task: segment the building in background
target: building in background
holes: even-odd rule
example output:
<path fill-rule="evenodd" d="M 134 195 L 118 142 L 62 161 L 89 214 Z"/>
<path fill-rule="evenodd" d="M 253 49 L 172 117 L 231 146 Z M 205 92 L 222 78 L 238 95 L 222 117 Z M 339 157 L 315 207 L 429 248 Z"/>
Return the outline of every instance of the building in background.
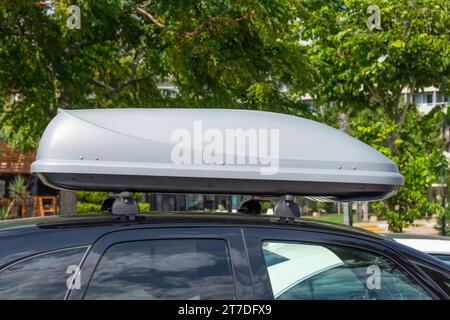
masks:
<path fill-rule="evenodd" d="M 8 191 L 10 185 L 14 180 L 16 176 L 20 175 L 24 177 L 27 183 L 30 194 L 30 201 L 26 202 L 30 205 L 24 205 L 19 208 L 18 216 L 32 216 L 56 213 L 57 190 L 48 187 L 41 182 L 37 177 L 30 174 L 30 167 L 35 158 L 35 152 L 29 152 L 25 154 L 21 154 L 18 150 L 11 147 L 0 138 L 0 207 L 7 208 L 11 202 L 11 198 Z"/>
<path fill-rule="evenodd" d="M 428 113 L 431 109 L 437 105 L 442 104 L 450 103 L 450 96 L 445 95 L 438 89 L 434 87 L 427 87 L 418 91 L 414 96 L 414 102 L 419 108 L 422 113 Z M 405 102 L 407 100 L 407 96 L 410 91 L 409 88 L 403 90 Z"/>
<path fill-rule="evenodd" d="M 12 148 L 7 144 L 3 141 L 0 140 L 0 196 L 2 204 L 7 203 L 9 196 L 8 192 L 8 188 L 10 184 L 14 179 L 17 175 L 21 175 L 25 177 L 30 184 L 30 166 L 34 159 L 34 153 L 28 153 L 24 155 L 20 154 L 18 150 Z"/>

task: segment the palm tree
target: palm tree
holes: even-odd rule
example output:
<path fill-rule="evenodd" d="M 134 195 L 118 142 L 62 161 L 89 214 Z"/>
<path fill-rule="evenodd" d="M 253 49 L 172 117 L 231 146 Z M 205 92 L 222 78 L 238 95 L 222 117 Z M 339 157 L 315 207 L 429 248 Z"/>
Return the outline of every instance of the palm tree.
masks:
<path fill-rule="evenodd" d="M 10 184 L 8 188 L 10 197 L 12 200 L 8 207 L 7 211 L 5 215 L 5 219 L 10 215 L 13 209 L 23 202 L 29 195 L 27 188 L 27 184 L 25 180 L 22 176 L 19 175 L 15 177 L 14 181 Z"/>

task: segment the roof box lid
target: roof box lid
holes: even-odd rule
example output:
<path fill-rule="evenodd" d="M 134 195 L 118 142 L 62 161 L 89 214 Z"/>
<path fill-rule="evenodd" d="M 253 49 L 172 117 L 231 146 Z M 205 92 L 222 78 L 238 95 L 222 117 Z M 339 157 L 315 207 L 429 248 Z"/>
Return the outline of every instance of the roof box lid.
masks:
<path fill-rule="evenodd" d="M 398 186 L 403 184 L 403 179 L 395 163 L 374 149 L 342 132 L 321 123 L 293 116 L 268 112 L 226 109 L 96 109 L 92 110 L 59 110 L 57 115 L 49 124 L 42 137 L 35 161 L 30 168 L 47 184 L 57 188 L 85 190 L 239 194 L 274 195 L 289 194 L 323 197 L 335 200 L 371 200 L 383 198 L 395 192 Z"/>

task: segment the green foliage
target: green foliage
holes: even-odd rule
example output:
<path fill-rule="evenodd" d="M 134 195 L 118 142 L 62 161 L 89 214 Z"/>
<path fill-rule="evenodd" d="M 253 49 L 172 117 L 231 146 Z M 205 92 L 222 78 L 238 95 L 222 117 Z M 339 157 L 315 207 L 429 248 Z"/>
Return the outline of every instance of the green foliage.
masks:
<path fill-rule="evenodd" d="M 24 177 L 20 175 L 17 175 L 11 183 L 9 184 L 8 189 L 9 193 L 9 197 L 14 200 L 22 200 L 26 198 L 29 194 L 27 189 L 28 187 L 27 183 Z"/>
<path fill-rule="evenodd" d="M 101 206 L 100 204 L 81 202 L 77 202 L 76 209 L 78 214 L 89 214 L 100 213 L 101 211 Z"/>
<path fill-rule="evenodd" d="M 76 209 L 77 213 L 83 214 L 100 213 L 101 211 L 101 205 L 104 199 L 108 197 L 108 192 L 96 192 L 80 191 L 76 193 L 77 200 Z"/>
<path fill-rule="evenodd" d="M 263 214 L 267 213 L 268 209 L 272 209 L 274 207 L 274 203 L 273 203 L 269 201 L 262 201 L 261 203 L 260 201 L 262 212 Z M 226 211 L 224 206 L 222 209 L 222 211 Z"/>
<path fill-rule="evenodd" d="M 7 212 L 6 208 L 2 207 L 0 207 L 0 220 L 6 220 L 7 218 Z"/>
<path fill-rule="evenodd" d="M 412 94 L 404 102 L 402 92 L 407 86 L 414 92 L 431 85 L 450 95 L 450 2 L 446 0 L 324 0 L 318 1 L 282 0 L 146 1 L 101 1 L 83 0 L 37 1 L 19 0 L 0 2 L 0 133 L 7 142 L 23 151 L 34 148 L 44 128 L 59 108 L 150 107 L 219 107 L 270 110 L 309 117 L 340 128 L 342 114 L 348 115 L 349 133 L 373 146 L 398 163 L 406 182 L 396 196 L 375 206 L 388 217 L 391 229 L 399 231 L 424 212 L 441 212 L 443 208 L 426 197 L 431 184 L 447 179 L 447 164 L 442 155 L 443 145 L 439 138 L 440 121 L 449 122 L 438 108 L 423 118 L 413 105 Z M 78 193 L 80 211 L 95 212 L 106 194 Z M 66 27 L 68 5 L 79 5 L 81 9 L 81 30 Z M 368 5 L 377 5 L 381 11 L 381 30 L 366 27 Z M 158 85 L 168 80 L 177 86 L 178 94 L 159 89 Z M 307 92 L 311 94 L 316 103 L 311 106 L 299 102 L 301 95 Z"/>
<path fill-rule="evenodd" d="M 83 191 L 79 191 L 76 193 L 77 201 L 82 202 L 91 203 L 101 205 L 103 201 L 103 200 L 107 198 L 109 193 L 105 192 L 99 192 Z"/>
<path fill-rule="evenodd" d="M 6 219 L 13 211 L 13 210 L 17 208 L 19 204 L 29 196 L 28 187 L 27 183 L 24 177 L 20 175 L 17 175 L 12 182 L 8 185 L 9 197 L 11 198 L 11 202 L 7 209 L 7 210 L 4 217 L 2 218 Z"/>
<path fill-rule="evenodd" d="M 150 210 L 150 204 L 148 203 L 138 203 L 138 204 L 140 211 L 141 212 L 143 213 L 151 211 Z"/>
<path fill-rule="evenodd" d="M 156 107 L 215 107 L 274 109 L 284 112 L 294 112 L 297 104 L 289 95 L 277 93 L 274 86 L 281 82 L 292 84 L 290 91 L 299 93 L 308 82 L 307 61 L 304 57 L 304 51 L 298 44 L 298 33 L 289 27 L 291 21 L 304 14 L 300 0 L 277 0 L 273 1 L 249 0 L 244 2 L 235 0 L 195 1 L 99 1 L 83 0 L 37 1 L 19 0 L 0 4 L 0 132 L 8 142 L 23 151 L 34 148 L 48 121 L 56 114 L 57 108 Z M 78 5 L 81 9 L 81 29 L 70 29 L 65 25 L 70 14 L 67 10 L 69 5 Z M 177 86 L 179 95 L 158 88 L 159 83 L 169 80 Z"/>
<path fill-rule="evenodd" d="M 373 114 L 367 111 L 352 122 L 355 128 L 353 134 L 362 140 L 370 144 L 391 158 L 399 165 L 399 169 L 405 178 L 405 184 L 400 188 L 395 196 L 382 202 L 375 203 L 374 208 L 387 217 L 391 231 L 401 231 L 416 219 L 421 217 L 424 213 L 440 213 L 443 209 L 440 202 L 429 198 L 428 193 L 433 183 L 442 182 L 447 175 L 447 162 L 443 154 L 443 144 L 439 136 L 442 125 L 442 108 L 438 106 L 426 115 L 420 115 L 414 106 L 408 113 L 404 125 L 401 129 L 398 137 L 395 142 L 395 150 L 400 150 L 393 155 L 386 144 L 387 139 L 395 128 L 395 124 L 383 113 Z M 364 126 L 367 122 L 369 125 Z"/>
<path fill-rule="evenodd" d="M 440 105 L 436 107 L 426 115 L 420 115 L 415 106 L 411 106 L 404 123 L 395 142 L 396 153 L 392 154 L 387 144 L 388 138 L 398 126 L 380 108 L 375 112 L 365 109 L 350 121 L 352 129 L 350 133 L 369 144 L 373 146 L 396 162 L 405 179 L 405 184 L 400 188 L 395 196 L 381 202 L 374 203 L 373 207 L 381 214 L 386 215 L 391 230 L 399 232 L 412 223 L 414 219 L 419 218 L 425 213 L 440 213 L 443 209 L 440 202 L 429 198 L 428 192 L 433 183 L 441 183 L 448 173 L 447 162 L 443 154 L 443 142 L 440 136 L 440 128 L 442 128 L 442 120 L 445 115 Z"/>
<path fill-rule="evenodd" d="M 408 1 L 371 0 L 347 1 L 318 1 L 304 2 L 310 14 L 307 19 L 300 19 L 297 26 L 302 32 L 303 39 L 312 41 L 307 47 L 309 56 L 315 68 L 317 77 L 314 93 L 322 100 L 338 102 L 342 110 L 382 107 L 384 111 L 394 118 L 399 117 L 402 110 L 399 101 L 402 89 L 408 86 L 414 90 L 427 86 L 434 85 L 449 93 L 450 88 L 450 45 L 449 41 L 450 13 L 450 3 L 446 0 Z M 381 11 L 381 30 L 371 30 L 365 25 L 370 16 L 366 9 L 371 5 L 377 5 Z"/>
<path fill-rule="evenodd" d="M 77 213 L 89 214 L 92 213 L 101 213 L 101 205 L 103 201 L 109 196 L 109 192 L 103 192 L 81 191 L 76 192 L 77 202 Z M 140 207 L 140 212 L 150 212 L 150 203 L 138 203 L 139 209 Z M 132 196 L 139 201 L 143 195 L 142 193 L 133 193 Z"/>
<path fill-rule="evenodd" d="M 302 217 L 302 219 L 307 220 L 328 222 L 330 223 L 343 224 L 344 222 L 344 215 L 342 214 L 322 214 L 322 215 L 311 217 L 313 216 L 306 216 Z M 352 220 L 353 221 L 357 221 L 357 215 L 353 213 Z"/>
<path fill-rule="evenodd" d="M 338 115 L 345 112 L 349 119 L 349 133 L 373 146 L 399 164 L 400 172 L 405 176 L 405 185 L 400 188 L 397 195 L 374 206 L 381 214 L 385 214 L 392 231 L 401 231 L 415 219 L 427 212 L 439 213 L 442 209 L 440 205 L 428 198 L 428 192 L 433 182 L 442 182 L 447 174 L 447 163 L 442 154 L 444 146 L 439 137 L 444 116 L 440 106 L 425 116 L 421 116 L 413 104 L 413 94 L 421 88 L 434 85 L 444 92 L 450 92 L 450 32 L 450 2 L 443 0 L 416 1 L 360 0 L 342 1 L 319 1 L 305 2 L 309 14 L 308 19 L 300 19 L 296 27 L 300 28 L 303 40 L 310 40 L 306 46 L 315 70 L 315 86 L 312 91 L 319 101 L 327 105 L 331 115 L 325 118 L 329 122 L 334 122 L 333 126 L 338 126 Z M 366 9 L 371 5 L 377 5 L 381 11 L 381 29 L 370 30 L 366 25 L 369 15 Z M 409 88 L 410 92 L 405 102 L 403 94 L 404 88 Z M 324 111 L 320 110 L 318 117 L 323 117 Z"/>

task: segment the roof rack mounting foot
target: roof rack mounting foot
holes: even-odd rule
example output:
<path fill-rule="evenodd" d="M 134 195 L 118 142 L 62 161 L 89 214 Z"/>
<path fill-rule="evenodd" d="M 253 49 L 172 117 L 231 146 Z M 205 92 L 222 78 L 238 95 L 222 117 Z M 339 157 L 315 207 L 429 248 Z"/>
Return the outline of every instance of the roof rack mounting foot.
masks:
<path fill-rule="evenodd" d="M 300 209 L 297 204 L 293 201 L 293 195 L 285 195 L 280 197 L 280 198 L 277 202 L 274 207 L 274 214 L 281 219 L 286 219 L 287 221 L 292 220 L 293 220 L 300 217 Z"/>
<path fill-rule="evenodd" d="M 139 207 L 137 202 L 134 198 L 130 196 L 129 192 L 121 192 L 121 193 L 113 195 L 104 200 L 102 204 L 101 210 L 110 212 L 114 215 L 121 215 L 128 216 L 131 220 L 134 215 L 140 213 Z"/>
<path fill-rule="evenodd" d="M 247 200 L 241 204 L 240 209 L 239 207 L 238 212 L 242 213 L 251 214 L 261 214 L 262 210 L 262 208 L 259 200 L 253 198 L 248 200 Z"/>

